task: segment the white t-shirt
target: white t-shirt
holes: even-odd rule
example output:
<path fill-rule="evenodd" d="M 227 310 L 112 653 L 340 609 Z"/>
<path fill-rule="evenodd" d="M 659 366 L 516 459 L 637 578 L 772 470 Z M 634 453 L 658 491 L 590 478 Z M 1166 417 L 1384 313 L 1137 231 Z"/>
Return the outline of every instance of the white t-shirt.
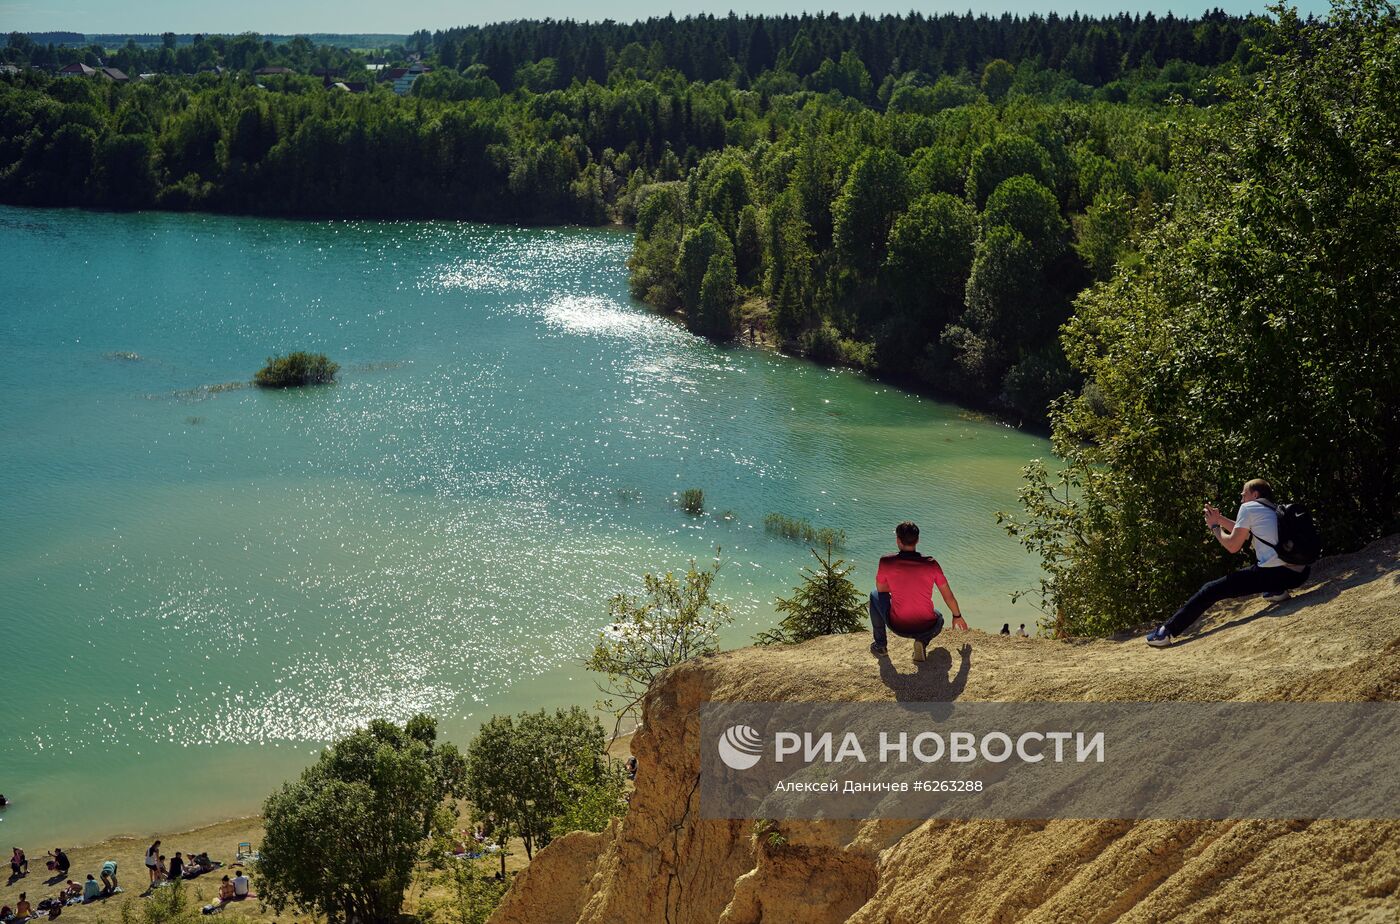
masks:
<path fill-rule="evenodd" d="M 235 896 L 246 896 L 249 891 L 249 879 L 240 872 L 232 881 Z"/>
<path fill-rule="evenodd" d="M 1246 528 L 1250 530 L 1253 547 L 1259 567 L 1273 567 L 1286 565 L 1271 546 L 1265 543 L 1278 543 L 1278 520 L 1276 510 L 1258 501 L 1250 501 L 1240 506 L 1235 522 L 1235 529 Z M 1263 538 L 1264 542 L 1254 541 L 1255 537 Z"/>

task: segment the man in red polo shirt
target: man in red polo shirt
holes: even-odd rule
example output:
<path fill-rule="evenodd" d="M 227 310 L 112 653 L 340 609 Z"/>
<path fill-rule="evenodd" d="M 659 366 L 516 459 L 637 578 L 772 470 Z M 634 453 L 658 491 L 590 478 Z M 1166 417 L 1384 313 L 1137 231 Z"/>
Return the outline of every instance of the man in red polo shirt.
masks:
<path fill-rule="evenodd" d="M 908 521 L 898 524 L 895 531 L 899 553 L 880 558 L 876 579 L 876 590 L 870 594 L 870 613 L 874 640 L 871 646 L 872 655 L 883 656 L 887 653 L 887 629 L 900 636 L 914 639 L 913 657 L 915 661 L 925 661 L 927 644 L 943 629 L 943 619 L 932 603 L 932 591 L 936 585 L 953 616 L 953 627 L 967 630 L 958 604 L 937 561 L 915 551 L 920 536 L 918 526 Z"/>

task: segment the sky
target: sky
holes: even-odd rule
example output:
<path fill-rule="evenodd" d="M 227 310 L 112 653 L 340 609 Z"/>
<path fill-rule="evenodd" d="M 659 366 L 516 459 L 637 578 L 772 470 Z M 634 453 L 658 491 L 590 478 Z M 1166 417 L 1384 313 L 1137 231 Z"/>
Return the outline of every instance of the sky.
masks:
<path fill-rule="evenodd" d="M 280 34 L 320 32 L 403 34 L 422 28 L 433 30 L 513 19 L 633 20 L 672 13 L 678 16 L 701 13 L 779 14 L 824 11 L 877 14 L 906 12 L 912 8 L 926 14 L 949 12 L 999 13 L 1072 12 L 1101 15 L 1123 11 L 1194 16 L 1216 6 L 1230 13 L 1264 12 L 1267 0 L 989 0 L 948 0 L 934 4 L 895 0 L 822 0 L 817 5 L 800 0 L 691 0 L 587 0 L 586 4 L 561 0 L 515 0 L 509 4 L 470 2 L 459 0 L 411 0 L 402 4 L 375 0 L 135 0 L 0 0 L 0 33 L 61 30 L 88 33 L 235 33 L 247 31 Z M 1299 0 L 1301 11 L 1324 14 L 1329 6 L 1326 0 Z"/>

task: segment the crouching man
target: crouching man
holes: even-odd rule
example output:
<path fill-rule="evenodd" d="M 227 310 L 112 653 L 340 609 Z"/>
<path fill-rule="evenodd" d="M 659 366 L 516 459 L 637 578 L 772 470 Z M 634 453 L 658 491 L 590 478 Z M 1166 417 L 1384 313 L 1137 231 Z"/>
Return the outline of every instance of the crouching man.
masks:
<path fill-rule="evenodd" d="M 874 640 L 869 650 L 877 657 L 887 655 L 887 631 L 914 640 L 913 657 L 915 661 L 925 661 L 927 644 L 941 632 L 944 624 L 942 616 L 933 604 L 932 593 L 936 586 L 952 614 L 953 626 L 961 630 L 967 629 L 957 601 L 938 562 L 916 551 L 920 528 L 908 521 L 898 524 L 895 531 L 899 552 L 881 558 L 877 570 L 875 591 L 871 593 L 869 609 Z"/>

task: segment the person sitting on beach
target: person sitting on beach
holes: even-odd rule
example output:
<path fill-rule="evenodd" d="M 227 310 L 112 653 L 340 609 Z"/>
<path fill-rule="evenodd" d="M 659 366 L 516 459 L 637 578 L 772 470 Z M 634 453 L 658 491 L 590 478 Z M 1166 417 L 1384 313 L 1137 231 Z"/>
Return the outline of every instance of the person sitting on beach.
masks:
<path fill-rule="evenodd" d="M 228 879 L 228 875 L 224 873 L 224 877 L 218 884 L 218 898 L 200 909 L 205 914 L 212 914 L 216 911 L 224 911 L 224 905 L 234 901 L 234 884 Z"/>
<path fill-rule="evenodd" d="M 167 857 L 159 854 L 158 859 L 156 873 L 156 882 L 158 883 L 170 880 L 167 864 Z"/>
<path fill-rule="evenodd" d="M 167 879 L 172 880 L 183 878 L 185 866 L 182 854 L 181 852 L 176 852 L 169 865 L 167 873 Z"/>
<path fill-rule="evenodd" d="M 88 874 L 85 882 L 83 886 L 82 897 L 84 902 L 91 902 L 96 900 L 102 895 L 102 889 L 93 874 Z"/>
<path fill-rule="evenodd" d="M 919 529 L 914 523 L 906 521 L 895 527 L 898 554 L 881 557 L 877 568 L 876 589 L 870 596 L 869 609 L 874 640 L 869 649 L 878 657 L 887 654 L 887 628 L 898 636 L 914 639 L 914 661 L 925 661 L 927 643 L 943 630 L 943 618 L 932 602 L 932 591 L 936 586 L 951 612 L 953 627 L 963 630 L 967 629 L 957 601 L 938 562 L 917 552 Z"/>
<path fill-rule="evenodd" d="M 1005 623 L 1000 631 L 999 635 L 1005 636 L 1009 636 L 1011 633 L 1009 627 L 1009 623 Z"/>
<path fill-rule="evenodd" d="M 112 894 L 119 891 L 117 876 L 117 862 L 114 860 L 106 860 L 103 864 L 100 870 L 100 874 L 103 890 L 105 894 Z"/>
<path fill-rule="evenodd" d="M 208 915 L 222 910 L 224 905 L 234 900 L 234 888 L 229 875 L 225 874 L 220 882 L 217 899 L 212 903 L 202 907 L 202 913 Z"/>
<path fill-rule="evenodd" d="M 0 924 L 10 921 L 12 914 L 12 908 L 8 905 L 0 905 Z"/>
<path fill-rule="evenodd" d="M 68 879 L 65 886 L 60 890 L 59 897 L 65 903 L 69 902 L 76 898 L 81 898 L 83 889 L 80 884 L 71 879 Z"/>
<path fill-rule="evenodd" d="M 1020 624 L 1020 627 L 1017 632 L 1016 635 L 1020 637 L 1029 637 L 1028 633 L 1026 629 L 1025 624 Z"/>
<path fill-rule="evenodd" d="M 1208 503 L 1203 506 L 1204 521 L 1216 540 L 1231 553 L 1241 552 L 1252 541 L 1256 564 L 1206 583 L 1163 624 L 1145 637 L 1148 645 L 1160 648 L 1167 647 L 1212 605 L 1225 599 L 1260 594 L 1269 601 L 1286 599 L 1290 591 L 1305 582 L 1310 574 L 1311 566 L 1287 564 L 1279 556 L 1276 547 L 1279 542 L 1278 514 L 1271 485 L 1263 479 L 1256 478 L 1245 482 L 1240 495 L 1241 505 L 1234 520 L 1224 517 L 1219 509 Z"/>
<path fill-rule="evenodd" d="M 12 879 L 16 879 L 28 874 L 28 862 L 23 850 L 18 847 L 12 847 L 12 857 L 10 863 L 12 870 Z"/>
<path fill-rule="evenodd" d="M 243 870 L 239 870 L 232 881 L 234 900 L 241 900 L 250 896 L 250 881 Z"/>
<path fill-rule="evenodd" d="M 61 848 L 57 847 L 47 855 L 51 858 L 49 868 L 55 871 L 56 875 L 66 877 L 71 865 L 69 859 Z"/>
<path fill-rule="evenodd" d="M 33 915 L 33 909 L 31 904 L 27 899 L 27 893 L 20 892 L 14 911 L 14 917 L 21 921 L 25 921 Z"/>

